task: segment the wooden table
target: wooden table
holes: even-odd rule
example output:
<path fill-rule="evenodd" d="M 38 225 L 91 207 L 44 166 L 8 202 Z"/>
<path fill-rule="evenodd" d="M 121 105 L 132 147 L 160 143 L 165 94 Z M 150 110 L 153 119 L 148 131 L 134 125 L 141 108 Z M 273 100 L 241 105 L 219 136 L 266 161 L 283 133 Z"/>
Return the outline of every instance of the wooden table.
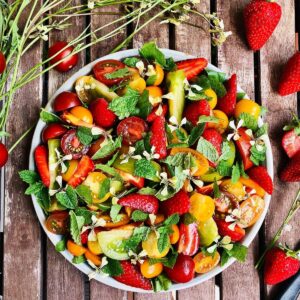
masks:
<path fill-rule="evenodd" d="M 181 300 L 196 299 L 210 300 L 215 299 L 275 299 L 276 289 L 271 289 L 263 284 L 261 277 L 254 268 L 254 263 L 281 223 L 299 186 L 298 184 L 284 184 L 278 180 L 277 171 L 285 162 L 285 157 L 280 147 L 281 128 L 290 118 L 291 114 L 297 110 L 297 94 L 282 98 L 274 91 L 283 65 L 295 50 L 295 20 L 300 18 L 299 4 L 297 19 L 295 13 L 294 0 L 279 1 L 282 7 L 283 16 L 273 36 L 261 51 L 254 53 L 247 48 L 243 33 L 242 10 L 248 0 L 215 1 L 202 0 L 199 8 L 217 12 L 224 19 L 226 28 L 232 30 L 233 34 L 224 45 L 218 49 L 212 48 L 209 36 L 198 28 L 186 25 L 178 27 L 153 23 L 135 37 L 130 47 L 139 47 L 145 42 L 155 39 L 160 47 L 174 49 L 198 56 L 203 56 L 228 73 L 237 73 L 239 83 L 247 92 L 250 97 L 268 108 L 268 113 L 266 118 L 269 123 L 274 157 L 275 189 L 269 211 L 264 224 L 249 250 L 247 262 L 243 264 L 235 263 L 220 275 L 198 286 L 175 293 L 158 294 L 153 296 L 129 293 L 106 286 L 94 280 L 90 281 L 56 251 L 41 229 L 34 211 L 30 197 L 24 196 L 25 185 L 20 181 L 17 172 L 28 167 L 28 156 L 31 140 L 31 136 L 22 142 L 12 154 L 6 167 L 2 172 L 2 196 L 5 200 L 4 215 L 4 240 L 3 295 L 6 300 L 58 299 L 63 300 L 97 299 L 114 300 L 118 299 L 139 300 L 177 299 Z M 65 75 L 53 71 L 28 85 L 16 94 L 9 121 L 7 131 L 14 135 L 8 141 L 8 147 L 31 124 L 37 120 L 40 107 L 44 105 L 57 88 L 72 74 L 89 62 L 109 52 L 124 38 L 125 34 L 96 46 L 81 55 L 77 67 Z M 78 35 L 90 20 L 76 17 L 70 29 L 50 35 L 50 44 L 57 39 L 68 40 Z M 20 73 L 29 66 L 40 61 L 49 45 L 40 43 L 23 58 Z M 285 240 L 292 248 L 299 240 L 299 233 L 300 217 L 293 219 L 291 232 L 285 232 Z M 93 16 L 91 20 L 93 29 L 104 24 L 117 16 Z M 196 25 L 203 25 L 202 21 L 191 19 Z"/>

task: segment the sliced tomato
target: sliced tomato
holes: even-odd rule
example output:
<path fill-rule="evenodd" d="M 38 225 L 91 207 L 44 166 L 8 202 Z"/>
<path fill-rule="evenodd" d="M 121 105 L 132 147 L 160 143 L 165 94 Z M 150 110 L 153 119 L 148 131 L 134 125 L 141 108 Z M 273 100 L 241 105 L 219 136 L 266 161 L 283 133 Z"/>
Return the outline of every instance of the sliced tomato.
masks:
<path fill-rule="evenodd" d="M 84 155 L 79 162 L 77 168 L 75 172 L 68 182 L 68 185 L 75 187 L 82 183 L 88 175 L 89 173 L 93 171 L 95 167 L 93 161 L 86 155 Z"/>
<path fill-rule="evenodd" d="M 48 151 L 45 145 L 39 145 L 35 150 L 34 157 L 37 168 L 42 181 L 45 186 L 48 187 L 50 186 L 50 176 L 48 160 Z"/>
<path fill-rule="evenodd" d="M 46 228 L 51 232 L 55 234 L 66 234 L 68 230 L 68 226 L 69 214 L 67 211 L 56 211 L 58 212 L 54 212 L 49 215 L 46 221 Z"/>
<path fill-rule="evenodd" d="M 247 129 L 242 127 L 238 129 L 239 139 L 236 141 L 235 142 L 243 162 L 244 168 L 246 170 L 252 167 L 253 166 L 253 162 L 250 159 L 251 152 L 250 151 L 251 147 L 252 147 L 250 143 L 251 142 L 251 138 L 246 132 Z"/>
<path fill-rule="evenodd" d="M 193 59 L 190 59 L 182 61 L 180 61 L 176 63 L 178 71 L 179 70 L 183 70 L 185 73 L 186 78 L 189 80 L 201 73 L 206 67 L 208 63 L 208 61 L 204 58 L 197 58 Z"/>
<path fill-rule="evenodd" d="M 72 92 L 66 91 L 65 91 L 61 93 L 55 98 L 53 105 L 53 110 L 56 112 L 64 111 L 67 110 L 76 106 L 80 106 L 81 104 L 81 102 L 76 94 Z"/>
<path fill-rule="evenodd" d="M 186 255 L 192 256 L 193 255 L 198 251 L 200 243 L 199 232 L 198 234 L 197 224 L 193 223 L 186 225 L 182 222 L 179 227 L 179 236 L 180 234 L 178 248 L 178 253 L 182 253 Z"/>
<path fill-rule="evenodd" d="M 122 78 L 107 79 L 106 75 L 114 72 L 120 69 L 121 69 L 125 68 L 125 64 L 120 61 L 112 59 L 108 59 L 110 60 L 104 60 L 99 62 L 94 66 L 93 71 L 95 75 L 96 79 L 105 84 L 108 86 L 111 86 L 119 83 L 128 78 L 120 77 Z"/>
<path fill-rule="evenodd" d="M 44 128 L 42 134 L 42 139 L 44 143 L 47 143 L 48 140 L 51 139 L 57 138 L 63 135 L 67 130 L 67 128 L 62 125 L 58 123 L 51 123 Z"/>
<path fill-rule="evenodd" d="M 159 109 L 159 105 L 158 107 L 153 108 L 149 115 L 148 114 L 147 121 L 149 122 L 153 122 L 156 117 L 158 116 L 157 111 Z M 168 111 L 168 105 L 164 104 L 163 104 L 161 108 L 162 110 L 161 116 L 162 114 L 162 116 L 166 116 L 166 115 Z"/>
<path fill-rule="evenodd" d="M 123 179 L 123 180 L 132 184 L 138 188 L 140 188 L 144 187 L 144 182 L 145 182 L 144 178 L 135 176 L 129 173 L 119 170 L 116 169 L 116 170 L 120 175 Z"/>

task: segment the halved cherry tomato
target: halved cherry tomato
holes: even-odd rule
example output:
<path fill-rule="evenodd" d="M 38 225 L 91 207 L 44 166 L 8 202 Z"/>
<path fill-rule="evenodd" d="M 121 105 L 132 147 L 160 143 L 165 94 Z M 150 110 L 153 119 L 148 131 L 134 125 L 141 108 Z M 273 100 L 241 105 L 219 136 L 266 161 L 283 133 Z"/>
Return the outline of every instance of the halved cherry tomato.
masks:
<path fill-rule="evenodd" d="M 234 183 L 230 180 L 232 179 L 225 179 L 227 180 L 223 180 L 220 185 L 220 189 L 223 191 L 233 195 L 238 201 L 242 201 L 244 198 L 246 194 L 243 185 L 241 181 L 238 181 Z"/>
<path fill-rule="evenodd" d="M 67 248 L 70 253 L 75 256 L 80 256 L 84 254 L 87 250 L 86 248 L 77 244 L 70 240 L 68 240 L 67 243 Z"/>
<path fill-rule="evenodd" d="M 77 168 L 78 164 L 79 161 L 77 160 L 72 160 L 68 161 L 68 168 L 66 172 L 62 174 L 62 179 L 67 182 L 68 181 L 69 181 L 71 177 L 72 177 L 75 172 Z"/>
<path fill-rule="evenodd" d="M 241 114 L 244 113 L 250 114 L 252 116 L 257 120 L 260 115 L 261 109 L 260 105 L 259 105 L 255 102 L 253 100 L 247 99 L 243 99 L 239 101 L 238 101 L 236 105 L 234 113 L 235 117 L 236 118 L 238 119 Z"/>
<path fill-rule="evenodd" d="M 129 68 L 131 74 L 130 76 L 129 87 L 135 90 L 140 93 L 141 93 L 145 90 L 146 86 L 146 82 L 144 78 L 142 78 L 137 70 L 133 68 Z M 127 90 L 125 87 L 124 92 L 128 91 Z"/>
<path fill-rule="evenodd" d="M 82 127 L 92 128 L 93 126 L 93 124 L 89 123 L 87 123 L 83 121 L 69 112 L 65 110 L 61 116 L 61 120 L 62 119 L 66 122 L 75 126 Z"/>
<path fill-rule="evenodd" d="M 163 270 L 163 264 L 158 262 L 159 263 L 150 264 L 148 260 L 146 260 L 140 265 L 140 269 L 142 274 L 145 278 L 152 278 L 156 277 L 161 274 L 161 273 Z"/>
<path fill-rule="evenodd" d="M 178 241 L 180 237 L 180 234 L 178 226 L 175 224 L 174 223 L 171 227 L 171 228 L 173 232 L 169 235 L 171 245 L 172 244 L 176 244 Z"/>
<path fill-rule="evenodd" d="M 209 255 L 206 255 L 201 252 L 196 255 L 193 259 L 195 263 L 195 271 L 198 273 L 203 274 L 208 272 L 218 265 L 218 264 L 220 260 L 220 254 L 216 251 L 213 256 Z"/>
<path fill-rule="evenodd" d="M 57 138 L 63 135 L 67 130 L 67 128 L 62 125 L 58 123 L 51 123 L 44 128 L 42 134 L 42 140 L 45 144 L 50 139 L 52 139 Z"/>
<path fill-rule="evenodd" d="M 0 141 L 0 168 L 4 166 L 6 163 L 8 159 L 8 152 L 6 146 L 2 143 Z"/>
<path fill-rule="evenodd" d="M 144 186 L 145 179 L 141 177 L 138 177 L 126 172 L 116 169 L 116 170 L 120 175 L 124 181 L 128 182 L 139 188 L 145 187 Z"/>
<path fill-rule="evenodd" d="M 62 60 L 59 64 L 55 66 L 55 69 L 60 72 L 64 72 L 68 71 L 74 67 L 77 63 L 79 58 L 78 54 L 74 54 L 70 55 L 74 49 L 74 47 L 72 46 L 68 46 L 67 47 L 68 43 L 63 41 L 58 41 L 49 48 L 49 58 L 54 57 L 50 60 L 50 64 L 54 64 Z M 66 56 L 71 55 L 68 57 Z"/>
<path fill-rule="evenodd" d="M 224 133 L 227 128 L 229 124 L 229 121 L 227 116 L 223 111 L 219 110 L 213 110 L 212 112 L 214 117 L 215 117 L 218 119 L 218 123 L 208 122 L 207 125 L 208 128 L 213 128 L 215 129 L 222 134 Z"/>
<path fill-rule="evenodd" d="M 152 84 L 155 86 L 159 86 L 162 82 L 164 78 L 164 71 L 162 67 L 158 64 L 155 64 L 155 68 L 156 76 L 155 82 Z"/>
<path fill-rule="evenodd" d="M 99 243 L 97 239 L 96 241 L 87 241 L 87 244 L 88 248 L 93 254 L 98 255 L 102 253 L 103 253 Z"/>
<path fill-rule="evenodd" d="M 82 106 L 79 106 L 72 108 L 70 111 L 71 114 L 80 120 L 84 122 L 89 124 L 93 124 L 93 117 L 91 112 L 86 108 Z"/>
<path fill-rule="evenodd" d="M 67 110 L 76 106 L 80 106 L 81 104 L 81 102 L 76 94 L 72 92 L 66 91 L 65 91 L 61 93 L 55 98 L 53 105 L 53 110 L 56 112 Z"/>
<path fill-rule="evenodd" d="M 101 215 L 101 218 L 105 220 L 107 222 L 101 227 L 108 228 L 114 228 L 126 225 L 130 222 L 130 219 L 127 214 L 123 213 L 121 213 L 120 216 L 120 220 L 117 222 L 113 222 L 110 217 L 111 216 L 105 215 Z"/>
<path fill-rule="evenodd" d="M 245 235 L 245 230 L 238 225 L 235 225 L 233 229 L 232 229 L 228 227 L 232 224 L 221 219 L 217 219 L 215 220 L 218 227 L 218 231 L 220 236 L 229 236 L 233 242 L 236 242 L 242 240 Z"/>
<path fill-rule="evenodd" d="M 45 223 L 47 230 L 55 234 L 66 234 L 68 230 L 68 227 L 69 215 L 67 211 L 58 211 L 52 213 L 47 217 L 46 224 Z"/>
<path fill-rule="evenodd" d="M 178 248 L 178 253 L 182 253 L 186 255 L 192 256 L 193 255 L 198 251 L 200 243 L 199 232 L 198 234 L 197 224 L 193 223 L 186 225 L 182 222 L 179 227 L 179 236 L 180 234 Z"/>
<path fill-rule="evenodd" d="M 148 130 L 148 126 L 144 120 L 138 117 L 133 116 L 125 119 L 120 122 L 117 127 L 117 134 L 122 136 L 123 138 L 122 142 L 126 145 L 131 145 L 142 139 Z"/>
<path fill-rule="evenodd" d="M 165 219 L 164 215 L 162 214 L 156 214 L 156 217 L 154 221 L 153 225 L 156 225 L 163 222 Z M 152 224 L 149 218 L 146 220 L 146 224 L 150 226 L 152 225 Z M 125 211 L 126 209 L 127 208 L 129 207 L 125 207 Z"/>
<path fill-rule="evenodd" d="M 217 96 L 214 90 L 210 88 L 205 90 L 204 89 L 204 93 L 208 98 L 209 96 L 208 103 L 211 109 L 214 109 L 216 107 L 217 103 Z"/>
<path fill-rule="evenodd" d="M 1 75 L 4 71 L 6 67 L 6 60 L 4 55 L 0 50 L 0 73 Z"/>
<path fill-rule="evenodd" d="M 95 75 L 96 79 L 100 81 L 108 86 L 111 86 L 119 83 L 124 80 L 128 78 L 129 77 L 123 78 L 125 77 L 120 78 L 108 79 L 106 75 L 114 72 L 120 69 L 121 69 L 125 68 L 125 64 L 124 64 L 120 61 L 112 59 L 108 59 L 110 60 L 104 60 L 99 62 L 93 67 L 93 71 Z"/>
<path fill-rule="evenodd" d="M 88 152 L 89 148 L 90 147 L 81 143 L 76 135 L 76 130 L 74 129 L 69 129 L 63 136 L 61 140 L 61 146 L 62 150 L 66 155 L 71 154 L 73 159 L 78 159 L 80 158 Z"/>
<path fill-rule="evenodd" d="M 235 141 L 243 162 L 244 168 L 246 170 L 252 167 L 253 166 L 253 162 L 250 159 L 250 154 L 251 156 L 250 150 L 252 146 L 250 145 L 251 138 L 246 132 L 247 129 L 245 128 L 240 128 L 238 129 L 239 139 L 236 141 Z"/>
<path fill-rule="evenodd" d="M 168 111 L 168 105 L 164 104 L 163 104 L 160 109 L 159 105 L 158 107 L 154 107 L 148 116 L 147 119 L 148 122 L 153 122 L 155 118 L 159 115 L 166 116 L 166 115 Z M 159 110 L 161 109 L 161 114 L 159 114 Z"/>
<path fill-rule="evenodd" d="M 249 178 L 240 177 L 239 181 L 245 186 L 250 189 L 255 190 L 255 193 L 261 197 L 263 198 L 265 195 L 265 190 L 261 187 L 256 182 Z"/>
<path fill-rule="evenodd" d="M 148 86 L 147 88 L 146 86 L 146 90 L 150 93 L 149 94 L 150 101 L 153 106 L 157 106 L 159 102 L 155 104 L 153 103 L 152 104 L 151 97 L 153 100 L 154 101 L 155 98 L 160 98 L 160 101 L 163 94 L 162 89 L 160 87 L 156 86 Z"/>
<path fill-rule="evenodd" d="M 91 261 L 95 266 L 100 266 L 101 264 L 101 258 L 97 255 L 93 254 L 91 251 L 87 250 L 86 251 L 84 254 L 87 260 Z"/>
<path fill-rule="evenodd" d="M 200 194 L 198 193 L 194 193 L 190 198 L 190 207 L 189 212 L 200 222 L 204 222 L 211 218 L 213 216 L 215 208 L 214 200 L 209 196 Z"/>
<path fill-rule="evenodd" d="M 102 144 L 105 139 L 105 137 L 101 136 L 101 137 L 90 145 L 90 148 L 88 154 L 91 158 L 99 149 L 100 149 Z"/>

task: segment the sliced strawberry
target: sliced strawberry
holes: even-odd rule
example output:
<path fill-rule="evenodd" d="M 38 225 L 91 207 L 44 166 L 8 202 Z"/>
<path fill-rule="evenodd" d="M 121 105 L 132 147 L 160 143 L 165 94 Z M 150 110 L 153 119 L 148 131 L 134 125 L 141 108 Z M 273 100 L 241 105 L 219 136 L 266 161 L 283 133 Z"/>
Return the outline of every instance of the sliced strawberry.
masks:
<path fill-rule="evenodd" d="M 294 129 L 285 133 L 282 139 L 282 146 L 284 149 L 286 153 L 290 158 L 294 156 L 296 153 L 300 151 L 300 136 L 296 133 Z"/>
<path fill-rule="evenodd" d="M 208 63 L 206 59 L 204 58 L 196 58 L 194 59 L 190 59 L 182 61 L 180 61 L 176 63 L 178 71 L 179 70 L 184 70 L 186 78 L 189 80 L 201 73 L 206 67 Z"/>
<path fill-rule="evenodd" d="M 79 162 L 76 170 L 72 177 L 69 179 L 68 184 L 69 185 L 73 187 L 75 187 L 79 185 L 84 181 L 88 174 L 94 170 L 94 164 L 90 157 L 86 155 L 84 155 Z"/>
<path fill-rule="evenodd" d="M 263 166 L 255 166 L 257 167 L 253 167 L 247 171 L 248 176 L 254 181 L 267 192 L 267 193 L 271 195 L 273 191 L 273 184 L 272 180 L 267 171 L 267 169 Z"/>
<path fill-rule="evenodd" d="M 123 180 L 132 184 L 138 188 L 140 188 L 144 187 L 145 178 L 135 176 L 129 173 L 119 170 L 116 169 L 117 172 L 119 173 Z"/>
<path fill-rule="evenodd" d="M 202 137 L 212 144 L 217 151 L 219 155 L 221 155 L 222 149 L 222 145 L 223 139 L 221 134 L 215 129 L 205 129 L 202 135 Z M 209 165 L 213 167 L 216 167 L 216 163 L 209 161 Z"/>
<path fill-rule="evenodd" d="M 151 146 L 155 147 L 155 153 L 159 155 L 159 159 L 164 159 L 167 155 L 167 138 L 165 128 L 165 118 L 162 116 L 157 116 L 159 117 L 155 118 L 152 124 L 151 131 L 151 135 L 150 142 Z"/>
<path fill-rule="evenodd" d="M 207 100 L 201 100 L 199 101 L 195 101 L 188 103 L 184 111 L 184 115 L 188 121 L 189 121 L 195 126 L 196 126 L 199 120 L 199 117 L 203 115 L 206 116 L 210 116 L 211 112 L 210 106 Z"/>
<path fill-rule="evenodd" d="M 39 145 L 35 150 L 34 156 L 36 165 L 40 176 L 43 183 L 46 187 L 49 187 L 50 185 L 50 175 L 48 161 L 48 151 L 45 145 Z"/>
<path fill-rule="evenodd" d="M 120 261 L 121 266 L 123 270 L 122 274 L 118 276 L 114 276 L 114 279 L 122 283 L 133 287 L 140 288 L 146 290 L 152 290 L 152 288 L 151 281 L 143 276 L 140 271 L 138 267 L 130 263 L 130 261 Z"/>
<path fill-rule="evenodd" d="M 147 118 L 147 121 L 151 123 L 152 122 L 153 122 L 155 118 L 159 115 L 157 112 L 158 108 L 159 110 L 159 105 L 158 107 L 154 107 L 150 113 Z M 168 105 L 164 104 L 161 107 L 162 111 L 161 114 L 162 116 L 166 116 L 168 109 Z"/>
<path fill-rule="evenodd" d="M 139 194 L 135 193 L 137 194 L 130 194 L 123 197 L 119 199 L 118 204 L 142 211 L 151 214 L 157 214 L 158 209 L 159 205 L 158 199 L 154 196 L 150 195 L 143 195 Z"/>
<path fill-rule="evenodd" d="M 226 87 L 227 91 L 226 95 L 218 100 L 218 103 L 217 108 L 223 111 L 229 117 L 233 115 L 235 108 L 236 104 L 237 90 L 237 81 L 236 74 L 233 74 L 230 79 L 226 82 Z"/>
<path fill-rule="evenodd" d="M 247 129 L 245 128 L 239 128 L 238 131 L 239 139 L 235 141 L 238 150 L 243 162 L 244 168 L 246 170 L 252 167 L 253 166 L 253 162 L 250 159 L 251 154 L 250 150 L 252 146 L 250 142 L 252 140 L 250 136 L 246 133 Z"/>
<path fill-rule="evenodd" d="M 283 181 L 288 182 L 296 182 L 300 181 L 300 151 L 293 156 L 283 170 L 280 175 L 280 179 Z"/>
<path fill-rule="evenodd" d="M 236 242 L 242 240 L 245 235 L 245 230 L 237 225 L 234 226 L 234 230 L 228 227 L 232 224 L 225 221 L 226 220 L 217 219 L 215 220 L 218 228 L 218 232 L 220 236 L 229 236 L 233 242 Z"/>
<path fill-rule="evenodd" d="M 188 212 L 190 207 L 190 200 L 188 194 L 182 190 L 181 190 L 169 199 L 164 201 L 160 203 L 160 209 L 161 207 L 163 213 L 167 216 L 177 213 L 181 215 Z"/>
<path fill-rule="evenodd" d="M 193 223 L 186 225 L 183 223 L 181 223 L 179 229 L 179 236 L 180 234 L 178 248 L 178 253 L 182 253 L 186 255 L 192 256 L 193 255 L 198 251 L 200 243 L 200 239 L 198 231 L 198 227 L 196 223 Z"/>

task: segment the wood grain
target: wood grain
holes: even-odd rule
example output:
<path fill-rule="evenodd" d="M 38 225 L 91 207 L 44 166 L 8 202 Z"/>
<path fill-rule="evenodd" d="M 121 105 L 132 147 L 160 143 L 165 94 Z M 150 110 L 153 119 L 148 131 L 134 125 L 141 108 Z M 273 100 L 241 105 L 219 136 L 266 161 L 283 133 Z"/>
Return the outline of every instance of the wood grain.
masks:
<path fill-rule="evenodd" d="M 282 17 L 278 26 L 271 38 L 262 50 L 260 54 L 261 72 L 261 88 L 262 102 L 268 109 L 267 120 L 270 124 L 270 134 L 274 159 L 274 181 L 275 189 L 273 194 L 269 212 L 265 222 L 265 229 L 266 242 L 268 242 L 273 236 L 282 222 L 286 215 L 299 187 L 299 183 L 291 184 L 282 183 L 278 178 L 279 172 L 286 163 L 286 155 L 284 154 L 280 145 L 283 125 L 290 121 L 292 113 L 296 113 L 297 109 L 297 101 L 296 94 L 284 97 L 279 96 L 276 91 L 282 68 L 286 61 L 295 53 L 295 37 L 294 33 L 295 23 L 295 9 L 293 0 L 279 2 L 282 8 Z M 291 223 L 292 228 L 290 232 L 286 231 L 283 235 L 282 242 L 286 242 L 291 247 L 295 247 L 299 240 L 299 232 L 300 220 L 296 216 Z M 266 295 L 268 299 L 273 299 L 276 294 L 277 288 L 266 288 Z"/>
<path fill-rule="evenodd" d="M 242 13 L 243 9 L 248 2 L 247 0 L 235 0 L 231 1 L 217 1 L 217 8 L 218 14 L 225 22 L 225 29 L 232 31 L 232 34 L 224 44 L 218 51 L 218 66 L 229 75 L 236 73 L 237 75 L 238 83 L 245 91 L 251 99 L 254 99 L 254 90 L 255 86 L 254 81 L 255 76 L 254 71 L 254 56 L 253 51 L 249 50 L 244 39 L 243 26 L 243 18 Z M 257 236 L 249 247 L 247 259 L 245 263 L 235 263 L 222 273 L 221 287 L 223 299 L 240 299 L 247 295 L 247 299 L 252 300 L 259 299 L 260 295 L 260 285 L 258 272 L 254 268 L 255 262 L 258 257 L 259 237 Z M 247 291 L 240 287 L 247 285 Z"/>
<path fill-rule="evenodd" d="M 70 299 L 83 299 L 84 295 L 84 275 L 64 258 L 61 254 L 57 252 L 51 242 L 47 238 L 47 299 L 51 300 Z M 49 42 L 50 46 L 55 42 L 59 40 L 65 41 L 69 41 L 78 36 L 84 27 L 84 19 L 82 18 L 75 17 L 70 20 L 71 25 L 67 30 L 52 32 L 49 37 Z M 48 97 L 50 98 L 53 94 L 61 85 L 67 79 L 75 72 L 79 70 L 85 63 L 84 58 L 84 53 L 81 53 L 77 66 L 68 72 L 64 73 L 59 73 L 55 70 L 49 71 L 48 90 Z M 81 0 L 76 0 L 74 3 L 80 4 Z"/>

